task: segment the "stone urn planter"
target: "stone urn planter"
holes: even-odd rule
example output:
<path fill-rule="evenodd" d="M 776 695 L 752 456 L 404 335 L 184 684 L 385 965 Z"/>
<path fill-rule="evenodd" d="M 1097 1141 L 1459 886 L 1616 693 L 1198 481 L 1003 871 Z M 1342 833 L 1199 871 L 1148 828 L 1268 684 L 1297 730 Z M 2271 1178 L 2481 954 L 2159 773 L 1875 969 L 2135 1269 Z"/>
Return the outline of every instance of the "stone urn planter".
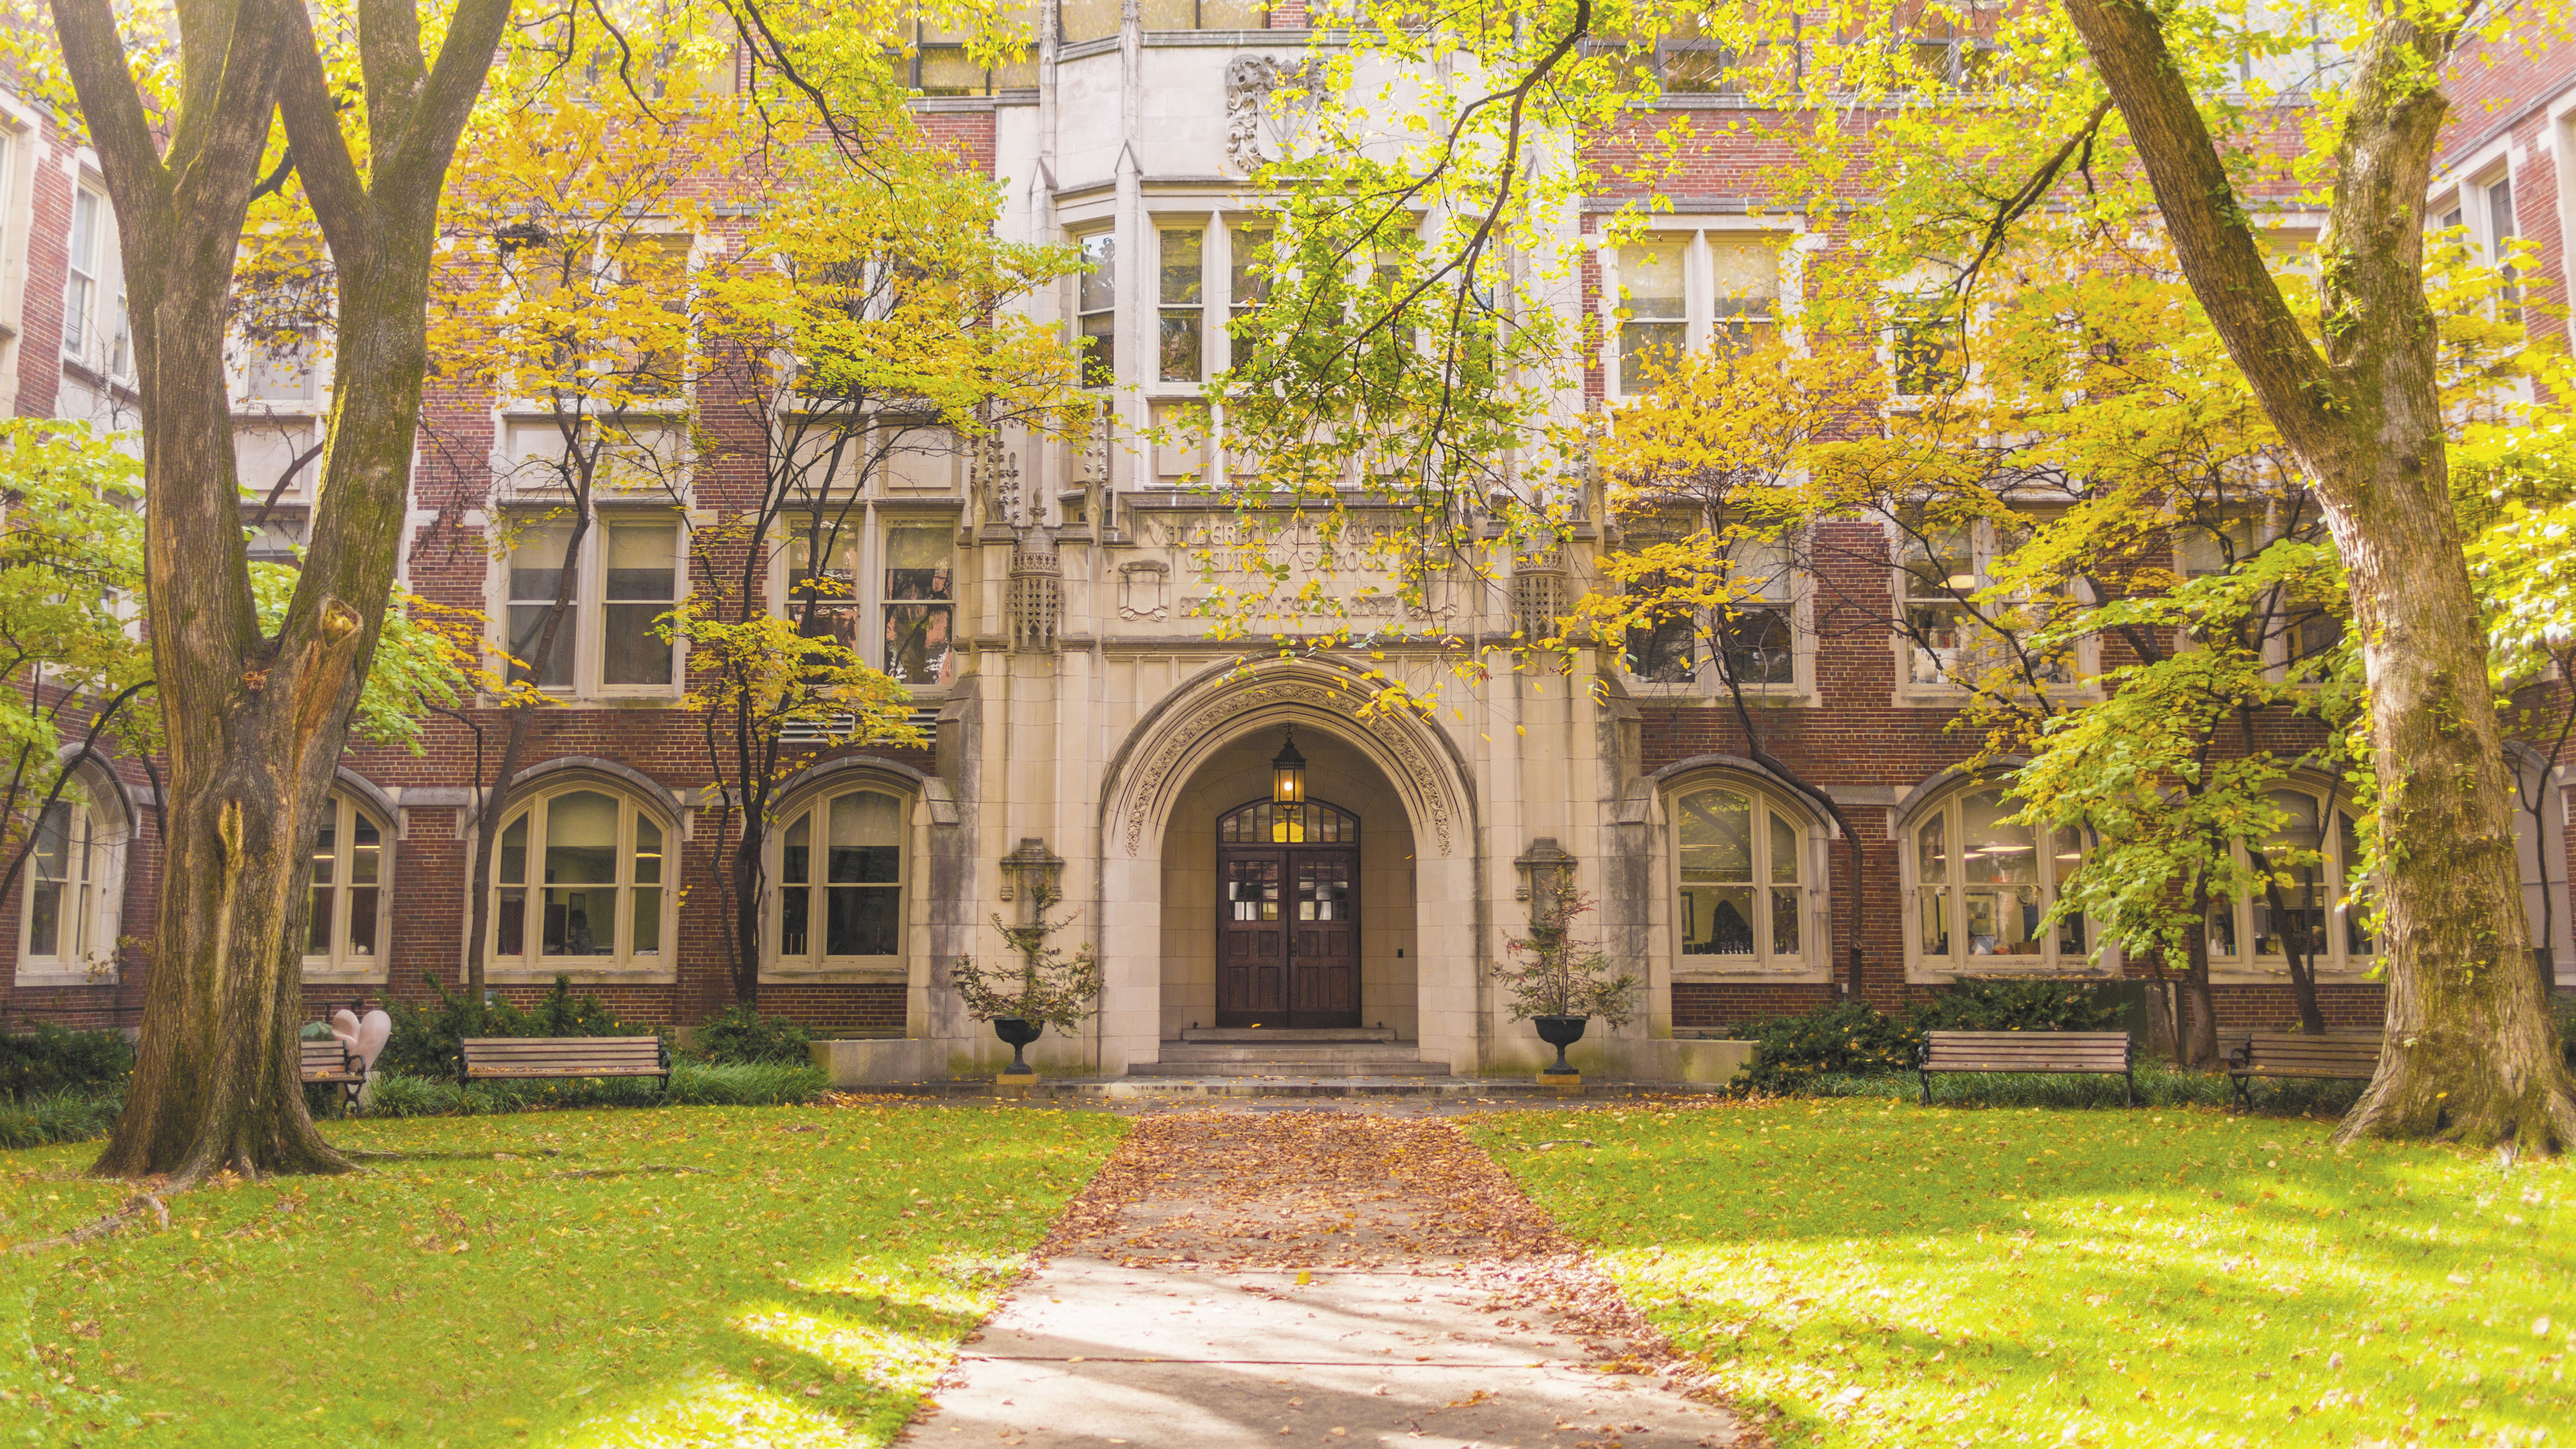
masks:
<path fill-rule="evenodd" d="M 991 1020 L 996 1036 L 1013 1049 L 1013 1060 L 1003 1071 L 1003 1077 L 1035 1077 L 1034 1069 L 1026 1063 L 1023 1057 L 1024 1047 L 1039 1040 L 1044 1026 L 1018 1017 L 997 1017 Z"/>
<path fill-rule="evenodd" d="M 1589 1016 L 1542 1014 L 1531 1017 L 1538 1036 L 1543 1042 L 1558 1049 L 1555 1061 L 1541 1069 L 1541 1076 L 1577 1076 L 1576 1068 L 1566 1058 L 1566 1049 L 1584 1036 Z"/>

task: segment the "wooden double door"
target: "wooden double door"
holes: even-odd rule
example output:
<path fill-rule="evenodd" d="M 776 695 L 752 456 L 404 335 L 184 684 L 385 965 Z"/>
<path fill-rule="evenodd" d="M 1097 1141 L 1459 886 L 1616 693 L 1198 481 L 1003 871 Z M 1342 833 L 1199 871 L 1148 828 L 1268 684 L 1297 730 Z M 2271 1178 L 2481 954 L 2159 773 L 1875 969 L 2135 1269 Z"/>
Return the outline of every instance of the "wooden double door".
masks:
<path fill-rule="evenodd" d="M 1262 800 L 1222 816 L 1219 826 L 1216 1021 L 1218 1027 L 1336 1028 L 1361 1026 L 1358 908 L 1359 841 L 1357 818 L 1328 804 L 1309 802 L 1293 817 Z"/>

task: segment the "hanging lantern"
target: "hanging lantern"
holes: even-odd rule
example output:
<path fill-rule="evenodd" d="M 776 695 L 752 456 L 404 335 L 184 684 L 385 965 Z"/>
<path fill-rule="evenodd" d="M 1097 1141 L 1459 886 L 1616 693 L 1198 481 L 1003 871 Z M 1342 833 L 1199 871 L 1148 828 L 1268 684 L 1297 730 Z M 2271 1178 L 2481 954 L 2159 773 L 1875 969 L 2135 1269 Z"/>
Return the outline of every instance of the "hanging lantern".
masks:
<path fill-rule="evenodd" d="M 1306 797 L 1305 767 L 1307 761 L 1294 747 L 1293 729 L 1283 732 L 1283 746 L 1272 762 L 1274 775 L 1273 802 L 1283 807 L 1303 804 Z"/>
<path fill-rule="evenodd" d="M 1294 843 L 1303 841 L 1302 818 L 1306 796 L 1305 759 L 1293 746 L 1293 728 L 1283 732 L 1283 746 L 1272 762 L 1273 772 L 1274 840 Z"/>

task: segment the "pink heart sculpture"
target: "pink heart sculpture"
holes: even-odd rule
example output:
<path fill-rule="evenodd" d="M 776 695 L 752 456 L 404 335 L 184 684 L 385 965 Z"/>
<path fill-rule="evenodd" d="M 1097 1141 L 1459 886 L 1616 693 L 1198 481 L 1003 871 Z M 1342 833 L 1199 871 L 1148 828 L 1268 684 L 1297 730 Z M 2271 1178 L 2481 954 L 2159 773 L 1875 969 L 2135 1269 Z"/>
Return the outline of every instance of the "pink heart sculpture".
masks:
<path fill-rule="evenodd" d="M 360 1059 L 365 1070 L 370 1070 L 387 1043 L 392 1029 L 391 1017 L 382 1008 L 369 1011 L 357 1025 L 354 1050 Z"/>
<path fill-rule="evenodd" d="M 359 1033 L 359 1022 L 357 1016 L 350 1009 L 342 1008 L 332 1014 L 328 1023 L 334 1035 L 344 1043 L 354 1047 Z"/>

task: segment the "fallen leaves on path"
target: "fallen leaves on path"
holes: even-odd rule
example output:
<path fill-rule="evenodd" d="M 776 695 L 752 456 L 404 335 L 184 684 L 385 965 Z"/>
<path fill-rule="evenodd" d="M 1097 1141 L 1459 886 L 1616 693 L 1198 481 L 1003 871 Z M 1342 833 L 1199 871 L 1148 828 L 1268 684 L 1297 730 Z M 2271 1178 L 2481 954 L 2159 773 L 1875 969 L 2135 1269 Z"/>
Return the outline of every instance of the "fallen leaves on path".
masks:
<path fill-rule="evenodd" d="M 1315 1270 L 1405 1271 L 1454 1279 L 1490 1294 L 1483 1311 L 1498 1315 L 1497 1327 L 1547 1339 L 1577 1338 L 1598 1372 L 1664 1379 L 1681 1391 L 1709 1398 L 1696 1369 L 1484 1151 L 1446 1121 L 1326 1111 L 1256 1113 L 1209 1111 L 1156 1114 L 1139 1120 L 1086 1191 L 1069 1206 L 1039 1251 L 1042 1257 L 1090 1256 L 1130 1266 L 1230 1271 L 1296 1268 L 1301 1284 Z"/>

